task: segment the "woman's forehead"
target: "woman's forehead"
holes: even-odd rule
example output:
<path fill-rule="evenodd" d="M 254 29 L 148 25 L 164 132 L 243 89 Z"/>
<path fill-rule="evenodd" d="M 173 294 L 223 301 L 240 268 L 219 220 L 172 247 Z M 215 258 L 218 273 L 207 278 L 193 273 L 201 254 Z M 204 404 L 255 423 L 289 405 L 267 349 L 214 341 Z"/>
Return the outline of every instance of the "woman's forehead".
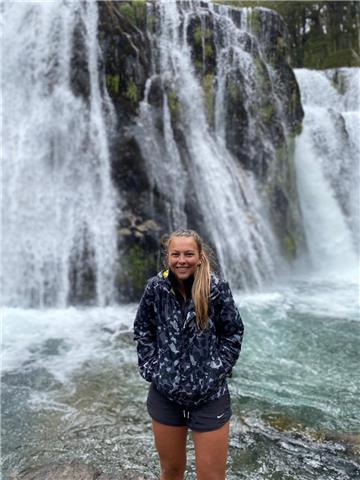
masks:
<path fill-rule="evenodd" d="M 170 250 L 198 250 L 198 246 L 197 243 L 193 237 L 173 237 L 170 242 L 168 248 Z"/>

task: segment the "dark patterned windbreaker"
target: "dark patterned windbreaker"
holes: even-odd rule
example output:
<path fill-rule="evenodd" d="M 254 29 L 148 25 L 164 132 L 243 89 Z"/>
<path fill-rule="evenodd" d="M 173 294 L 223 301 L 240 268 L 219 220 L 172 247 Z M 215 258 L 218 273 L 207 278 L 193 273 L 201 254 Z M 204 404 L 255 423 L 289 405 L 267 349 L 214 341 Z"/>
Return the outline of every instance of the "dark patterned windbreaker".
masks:
<path fill-rule="evenodd" d="M 157 389 L 169 399 L 187 407 L 196 406 L 206 401 L 220 398 L 227 390 L 226 377 L 230 376 L 233 367 L 238 358 L 240 352 L 244 328 L 241 318 L 232 296 L 228 283 L 220 280 L 213 274 L 211 278 L 209 321 L 207 330 L 201 330 L 197 327 L 194 303 L 191 299 L 185 318 L 182 313 L 180 304 L 175 294 L 166 272 L 160 272 L 157 276 L 150 279 L 147 284 L 138 309 L 134 325 L 134 338 L 137 343 L 138 363 L 141 376 L 149 382 L 154 382 Z"/>

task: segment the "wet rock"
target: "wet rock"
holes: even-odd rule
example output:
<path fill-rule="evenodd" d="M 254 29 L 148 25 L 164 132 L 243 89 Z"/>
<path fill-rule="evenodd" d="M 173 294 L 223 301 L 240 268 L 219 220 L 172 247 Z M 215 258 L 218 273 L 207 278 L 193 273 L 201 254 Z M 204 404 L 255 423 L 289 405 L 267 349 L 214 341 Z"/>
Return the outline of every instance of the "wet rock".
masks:
<path fill-rule="evenodd" d="M 59 464 L 55 463 L 25 471 L 18 474 L 11 474 L 8 480 L 145 480 L 145 477 L 131 470 L 126 470 L 120 473 L 116 476 L 109 476 L 91 465 L 75 462 L 70 463 L 72 464 Z"/>
<path fill-rule="evenodd" d="M 138 300 L 142 293 L 146 279 L 156 274 L 162 266 L 161 261 L 161 253 L 159 249 L 160 241 L 161 237 L 164 232 L 160 225 L 152 219 L 145 219 L 130 213 L 122 219 L 121 227 L 118 231 L 119 239 L 119 243 L 121 250 L 121 261 L 119 267 L 117 278 L 117 284 L 118 290 L 125 300 Z"/>
<path fill-rule="evenodd" d="M 74 462 L 69 465 L 57 464 L 51 464 L 44 466 L 35 468 L 21 473 L 17 475 L 11 475 L 10 480 L 96 480 L 102 477 L 102 480 L 111 480 L 109 476 L 104 476 L 102 472 L 90 465 Z"/>
<path fill-rule="evenodd" d="M 177 90 L 176 79 L 159 71 L 159 51 L 160 17 L 158 2 L 99 2 L 99 41 L 102 53 L 102 71 L 105 83 L 115 109 L 117 124 L 110 142 L 113 181 L 121 197 L 121 210 L 126 215 L 118 229 L 118 243 L 121 260 L 116 278 L 120 298 L 136 300 L 141 293 L 146 279 L 162 267 L 158 244 L 160 238 L 177 224 L 173 217 L 173 193 L 164 181 L 157 182 L 156 168 L 160 168 L 158 162 L 166 162 L 169 155 L 165 138 L 165 105 L 169 108 L 172 133 L 185 172 L 191 169 L 191 155 L 189 151 L 187 125 L 184 106 Z M 298 207 L 293 166 L 293 137 L 300 132 L 303 115 L 298 86 L 293 72 L 288 63 L 288 37 L 286 26 L 279 15 L 268 9 L 253 8 L 249 28 L 238 32 L 244 50 L 251 57 L 255 70 L 253 84 L 249 85 L 249 77 L 243 65 L 238 63 L 236 55 L 229 50 L 226 68 L 224 108 L 225 135 L 227 148 L 245 169 L 252 171 L 262 184 L 264 200 L 269 206 L 271 221 L 285 257 L 294 258 L 303 241 L 301 216 Z M 228 40 L 226 26 L 219 18 L 219 7 L 214 4 L 215 14 L 204 2 L 199 10 L 183 4 L 189 16 L 185 34 L 190 46 L 194 70 L 203 89 L 208 128 L 213 131 L 215 122 L 215 96 L 221 59 L 219 53 Z M 197 190 L 190 175 L 187 181 L 182 223 L 196 229 L 207 239 L 210 235 L 199 210 Z M 239 27 L 244 21 L 242 9 L 229 8 L 230 16 Z M 139 224 L 133 225 L 129 220 L 130 216 L 141 219 Z M 153 229 L 144 223 L 154 221 L 158 228 Z M 146 97 L 147 105 L 141 104 Z"/>

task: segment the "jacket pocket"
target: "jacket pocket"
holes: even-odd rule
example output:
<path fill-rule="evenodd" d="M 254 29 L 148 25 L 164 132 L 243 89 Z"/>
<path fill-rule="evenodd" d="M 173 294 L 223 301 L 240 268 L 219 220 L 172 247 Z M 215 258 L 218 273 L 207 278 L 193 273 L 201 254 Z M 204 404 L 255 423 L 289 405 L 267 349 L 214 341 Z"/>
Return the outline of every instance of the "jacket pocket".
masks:
<path fill-rule="evenodd" d="M 220 356 L 216 350 L 211 356 L 209 360 L 207 371 L 208 375 L 208 385 L 210 391 L 216 391 L 220 386 L 223 382 L 226 376 L 226 371 Z"/>
<path fill-rule="evenodd" d="M 150 382 L 152 382 L 154 378 L 154 377 L 158 371 L 158 360 L 157 356 L 154 356 L 148 361 L 140 367 L 140 372 L 144 379 Z"/>

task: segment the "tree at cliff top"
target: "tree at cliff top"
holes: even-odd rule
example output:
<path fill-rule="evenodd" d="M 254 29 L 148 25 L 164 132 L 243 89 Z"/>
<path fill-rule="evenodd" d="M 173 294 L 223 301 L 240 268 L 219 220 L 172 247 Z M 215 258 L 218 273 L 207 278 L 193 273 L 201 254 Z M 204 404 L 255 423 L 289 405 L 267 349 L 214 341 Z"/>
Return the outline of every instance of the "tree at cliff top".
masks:
<path fill-rule="evenodd" d="M 359 34 L 360 18 L 360 3 L 356 1 L 269 1 L 215 0 L 216 2 L 239 7 L 266 7 L 277 11 L 283 18 L 287 25 L 291 41 L 290 49 L 291 65 L 295 68 L 302 68 L 319 69 L 360 66 L 360 38 Z"/>

